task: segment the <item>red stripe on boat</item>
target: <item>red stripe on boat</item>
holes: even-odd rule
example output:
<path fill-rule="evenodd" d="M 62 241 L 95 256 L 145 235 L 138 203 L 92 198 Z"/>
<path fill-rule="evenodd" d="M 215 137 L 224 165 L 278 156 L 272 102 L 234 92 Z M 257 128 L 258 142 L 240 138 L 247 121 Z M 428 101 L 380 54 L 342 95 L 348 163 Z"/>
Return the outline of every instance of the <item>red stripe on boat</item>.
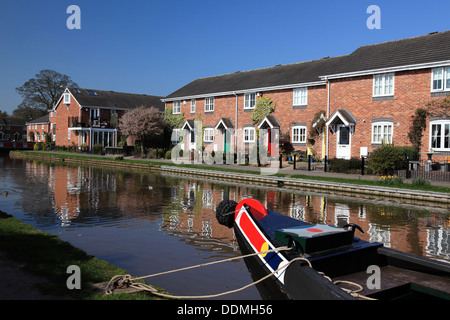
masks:
<path fill-rule="evenodd" d="M 256 250 L 259 252 L 261 249 L 263 244 L 266 242 L 259 231 L 255 226 L 251 220 L 251 218 L 246 214 L 242 214 L 240 220 L 240 224 L 241 228 L 244 232 L 248 239 Z"/>

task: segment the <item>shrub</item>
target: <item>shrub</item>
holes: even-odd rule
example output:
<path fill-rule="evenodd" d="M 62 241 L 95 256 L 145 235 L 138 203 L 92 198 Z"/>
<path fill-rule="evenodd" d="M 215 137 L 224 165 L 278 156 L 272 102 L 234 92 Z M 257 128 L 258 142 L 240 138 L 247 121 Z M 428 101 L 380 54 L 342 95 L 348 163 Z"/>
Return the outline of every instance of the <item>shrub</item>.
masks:
<path fill-rule="evenodd" d="M 415 178 L 414 180 L 413 178 L 412 185 L 417 186 L 430 186 L 431 184 L 429 180 L 422 178 Z"/>
<path fill-rule="evenodd" d="M 37 142 L 37 144 L 36 142 L 33 148 L 35 152 L 36 151 L 42 150 L 42 144 L 41 142 Z"/>
<path fill-rule="evenodd" d="M 165 154 L 163 149 L 161 148 L 157 150 L 157 154 L 158 158 L 164 158 Z"/>
<path fill-rule="evenodd" d="M 171 159 L 171 150 L 168 150 L 165 154 L 165 159 Z"/>
<path fill-rule="evenodd" d="M 96 154 L 100 154 L 101 156 L 103 148 L 102 144 L 95 144 L 93 150 L 95 155 Z"/>
<path fill-rule="evenodd" d="M 124 160 L 124 156 L 123 155 L 119 155 L 113 158 L 115 159 L 112 160 L 116 161 L 119 161 Z"/>
<path fill-rule="evenodd" d="M 355 158 L 349 159 L 351 160 L 341 159 L 336 158 L 330 160 L 330 171 L 340 173 L 350 173 L 357 172 L 361 170 L 362 163 L 361 159 Z"/>
<path fill-rule="evenodd" d="M 147 158 L 152 159 L 158 158 L 157 157 L 157 150 L 153 148 L 149 148 L 151 149 L 148 149 L 147 156 Z"/>
<path fill-rule="evenodd" d="M 406 157 L 400 148 L 395 147 L 391 144 L 383 144 L 381 147 L 375 150 L 370 154 L 368 158 L 369 162 L 369 166 L 375 174 L 389 175 L 393 175 L 395 171 L 400 169 L 404 166 Z"/>

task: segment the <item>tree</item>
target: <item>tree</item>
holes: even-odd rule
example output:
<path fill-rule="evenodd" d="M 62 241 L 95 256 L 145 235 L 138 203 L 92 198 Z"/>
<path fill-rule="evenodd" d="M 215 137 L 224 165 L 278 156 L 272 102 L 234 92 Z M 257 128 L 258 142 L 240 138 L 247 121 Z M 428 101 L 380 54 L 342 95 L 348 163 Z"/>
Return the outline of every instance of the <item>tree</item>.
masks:
<path fill-rule="evenodd" d="M 47 114 L 47 111 L 40 108 L 31 106 L 27 106 L 25 103 L 21 103 L 13 112 L 13 116 L 19 118 L 27 120 L 31 120 L 39 118 Z"/>
<path fill-rule="evenodd" d="M 272 103 L 274 102 L 268 97 L 262 97 L 258 99 L 257 99 L 255 108 L 252 113 L 251 117 L 254 125 L 255 124 L 261 122 L 264 118 L 265 116 L 269 115 L 274 112 L 276 105 Z"/>
<path fill-rule="evenodd" d="M 441 99 L 435 100 L 432 101 L 427 104 L 428 110 L 428 112 L 430 116 L 450 116 L 450 95 L 447 95 L 447 96 Z"/>
<path fill-rule="evenodd" d="M 75 87 L 79 86 L 71 80 L 69 76 L 57 72 L 52 70 L 41 70 L 36 76 L 35 78 L 31 78 L 20 87 L 16 88 L 16 91 L 24 98 L 23 102 L 24 106 L 42 109 L 42 110 L 49 111 L 56 103 L 61 96 L 67 86 Z"/>
<path fill-rule="evenodd" d="M 159 136 L 163 134 L 164 130 L 165 123 L 163 119 L 163 115 L 159 111 L 159 110 L 153 107 L 148 108 L 142 105 L 141 107 L 125 112 L 119 121 L 119 130 L 124 134 L 130 136 L 137 136 L 141 141 L 144 147 L 146 141 L 152 138 L 152 136 Z M 142 148 L 140 152 L 144 153 L 144 148 Z"/>
<path fill-rule="evenodd" d="M 426 121 L 429 114 L 429 113 L 426 109 L 422 108 L 418 108 L 413 116 L 412 121 L 412 125 L 409 130 L 408 137 L 410 141 L 417 150 L 419 152 L 421 148 L 423 133 L 426 128 Z"/>
<path fill-rule="evenodd" d="M 0 109 L 0 118 L 7 118 L 8 116 L 7 112 L 5 111 L 1 111 Z"/>

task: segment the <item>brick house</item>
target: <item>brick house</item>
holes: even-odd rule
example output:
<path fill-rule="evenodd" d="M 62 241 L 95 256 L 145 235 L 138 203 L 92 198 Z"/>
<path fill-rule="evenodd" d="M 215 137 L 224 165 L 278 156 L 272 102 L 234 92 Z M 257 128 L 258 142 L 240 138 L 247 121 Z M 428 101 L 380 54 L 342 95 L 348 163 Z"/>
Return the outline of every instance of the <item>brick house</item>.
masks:
<path fill-rule="evenodd" d="M 242 72 L 197 79 L 169 95 L 163 100 L 168 108 L 172 108 L 174 114 L 183 114 L 186 121 L 183 128 L 191 129 L 187 120 L 202 119 L 203 144 L 213 145 L 215 150 L 222 150 L 226 145 L 225 129 L 232 138 L 226 137 L 230 142 L 254 143 L 256 128 L 279 129 L 281 136 L 287 136 L 294 149 L 306 151 L 310 147 L 317 157 L 342 158 L 358 157 L 372 151 L 386 141 L 398 146 L 411 146 L 408 136 L 415 110 L 425 107 L 427 103 L 450 94 L 450 30 L 422 36 L 361 47 L 348 55 Z M 438 160 L 450 155 L 450 116 L 429 117 L 422 143 L 422 151 L 434 150 Z M 252 123 L 251 116 L 256 99 L 268 96 L 276 106 L 271 116 L 256 124 Z M 326 124 L 312 146 L 308 139 L 310 130 L 314 130 L 320 112 Z"/>
<path fill-rule="evenodd" d="M 26 138 L 27 130 L 25 124 L 25 120 L 17 118 L 11 118 L 0 118 L 0 141 L 15 141 L 13 142 L 27 141 L 27 136 Z"/>
<path fill-rule="evenodd" d="M 50 136 L 54 142 L 53 126 L 54 124 L 50 122 L 48 114 L 32 121 L 26 122 L 27 130 L 27 137 L 28 141 L 35 142 L 45 142 L 46 135 L 50 135 Z"/>
<path fill-rule="evenodd" d="M 110 91 L 97 90 L 67 87 L 61 97 L 49 114 L 50 123 L 53 123 L 54 139 L 56 146 L 65 146 L 67 147 L 74 146 L 80 149 L 83 145 L 91 150 L 95 144 L 100 144 L 104 147 L 117 147 L 119 137 L 118 122 L 121 115 L 127 111 L 141 106 L 154 107 L 162 111 L 164 110 L 164 105 L 161 101 L 162 97 L 139 94 L 122 93 Z"/>

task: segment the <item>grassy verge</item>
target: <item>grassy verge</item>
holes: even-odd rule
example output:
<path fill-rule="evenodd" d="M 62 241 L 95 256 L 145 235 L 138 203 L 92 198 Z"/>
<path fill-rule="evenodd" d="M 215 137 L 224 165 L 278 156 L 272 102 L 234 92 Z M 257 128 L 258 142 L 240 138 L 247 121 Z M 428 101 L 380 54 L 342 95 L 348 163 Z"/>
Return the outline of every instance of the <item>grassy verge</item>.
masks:
<path fill-rule="evenodd" d="M 326 181 L 330 182 L 351 184 L 371 186 L 375 186 L 395 188 L 426 191 L 445 193 L 450 193 L 450 187 L 445 187 L 429 185 L 416 185 L 405 183 L 388 184 L 382 181 L 374 180 L 353 179 L 305 175 L 292 175 L 279 173 L 274 176 L 320 181 Z M 245 169 L 235 169 L 211 166 L 205 167 L 204 165 L 184 164 L 180 164 L 178 165 L 171 162 L 166 162 L 155 160 L 124 159 L 119 161 L 132 164 L 134 163 L 143 164 L 150 166 L 175 166 L 196 169 L 203 169 L 234 173 L 259 174 L 259 172 Z M 55 156 L 63 159 L 67 158 L 90 159 L 100 160 L 111 162 L 116 161 L 112 158 L 108 157 L 104 157 L 84 155 L 79 155 L 75 153 L 63 152 L 41 152 L 44 154 Z M 35 153 L 37 152 L 23 151 L 19 151 L 25 153 Z"/>
<path fill-rule="evenodd" d="M 5 213 L 0 211 L 0 250 L 6 253 L 9 259 L 25 264 L 24 270 L 36 275 L 47 277 L 51 285 L 43 285 L 39 289 L 44 293 L 81 300 L 154 300 L 152 296 L 146 292 L 106 295 L 91 286 L 96 283 L 108 282 L 113 276 L 126 274 L 126 271 L 88 254 L 53 235 L 34 228 Z M 67 288 L 66 282 L 70 274 L 65 273 L 69 265 L 75 265 L 81 268 L 81 290 L 71 290 Z"/>

